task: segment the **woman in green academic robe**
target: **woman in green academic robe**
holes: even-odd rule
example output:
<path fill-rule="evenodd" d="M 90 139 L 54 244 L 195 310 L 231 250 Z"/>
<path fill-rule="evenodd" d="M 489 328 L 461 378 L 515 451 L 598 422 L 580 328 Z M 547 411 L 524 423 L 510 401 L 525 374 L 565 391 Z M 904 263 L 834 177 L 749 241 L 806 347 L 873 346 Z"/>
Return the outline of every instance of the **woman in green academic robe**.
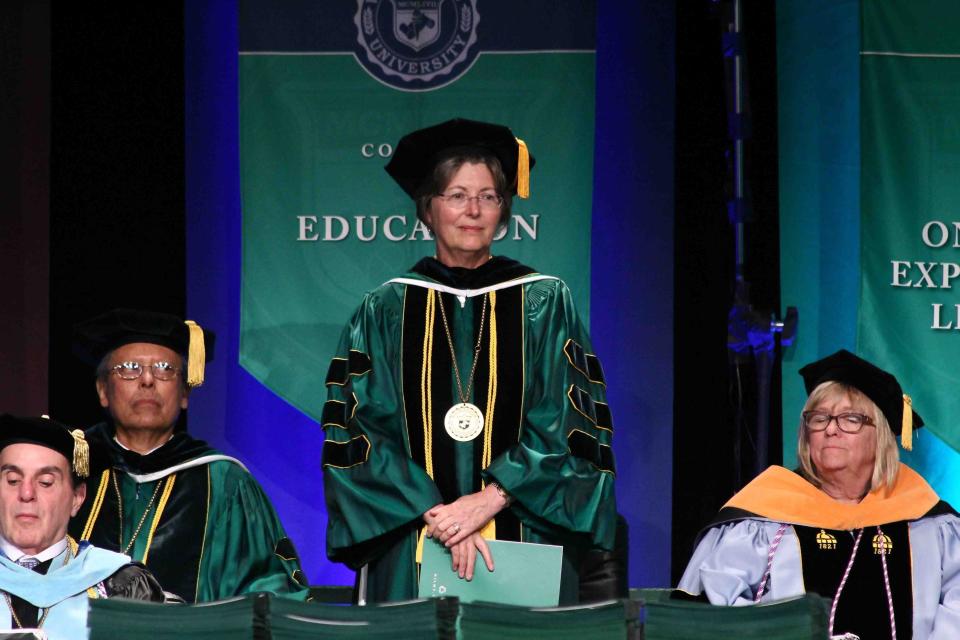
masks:
<path fill-rule="evenodd" d="M 327 549 L 329 557 L 359 571 L 359 597 L 372 602 L 416 598 L 419 560 L 425 536 L 435 538 L 451 549 L 453 570 L 464 580 L 497 564 L 485 540 L 496 539 L 563 545 L 561 602 L 577 601 L 577 570 L 586 549 L 613 549 L 616 515 L 611 421 L 602 370 L 565 283 L 491 251 L 494 236 L 509 220 L 513 194 L 527 197 L 533 158 L 507 127 L 468 120 L 453 120 L 404 136 L 386 170 L 416 203 L 418 218 L 429 228 L 436 242 L 436 256 L 419 261 L 409 272 L 367 293 L 345 328 L 326 380 L 328 395 L 322 418 L 326 435 L 323 463 L 328 514 Z"/>

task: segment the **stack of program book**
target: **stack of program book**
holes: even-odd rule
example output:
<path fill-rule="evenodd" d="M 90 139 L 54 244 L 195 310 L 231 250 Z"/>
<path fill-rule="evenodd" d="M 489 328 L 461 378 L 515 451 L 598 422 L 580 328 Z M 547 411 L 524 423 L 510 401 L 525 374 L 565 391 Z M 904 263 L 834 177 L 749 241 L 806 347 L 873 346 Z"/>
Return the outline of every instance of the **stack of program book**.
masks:
<path fill-rule="evenodd" d="M 271 601 L 269 624 L 272 640 L 293 640 L 322 638 L 367 639 L 393 640 L 397 638 L 431 640 L 454 640 L 456 636 L 456 625 L 458 613 L 458 601 L 454 598 L 443 598 L 358 607 L 354 606 L 349 607 L 299 602 L 275 598 Z"/>
<path fill-rule="evenodd" d="M 120 599 L 91 599 L 88 620 L 91 640 L 109 640 L 121 638 L 149 638 L 153 640 L 181 640 L 185 638 L 203 638 L 207 640 L 269 640 L 270 636 L 266 625 L 269 597 L 265 594 L 257 594 L 215 602 L 195 605 L 163 604 Z"/>
<path fill-rule="evenodd" d="M 813 593 L 797 598 L 753 606 L 714 606 L 706 603 L 685 601 L 655 596 L 644 599 L 644 636 L 646 640 L 713 640 L 717 638 L 763 638 L 767 640 L 807 640 L 828 638 L 828 602 Z"/>
<path fill-rule="evenodd" d="M 639 602 L 630 600 L 618 600 L 601 603 L 567 607 L 545 608 L 523 608 L 500 604 L 478 602 L 461 603 L 460 640 L 478 640 L 492 638 L 500 640 L 546 638 L 553 640 L 595 640 L 640 638 L 640 621 L 641 607 Z"/>
<path fill-rule="evenodd" d="M 359 607 L 303 602 L 267 594 L 254 594 L 222 601 L 195 605 L 166 605 L 118 599 L 91 600 L 88 621 L 90 640 L 110 640 L 120 638 L 148 638 L 155 640 L 193 638 L 235 640 L 297 640 L 301 638 L 387 639 L 404 638 L 431 640 L 455 640 L 459 602 L 455 599 L 444 598 Z"/>

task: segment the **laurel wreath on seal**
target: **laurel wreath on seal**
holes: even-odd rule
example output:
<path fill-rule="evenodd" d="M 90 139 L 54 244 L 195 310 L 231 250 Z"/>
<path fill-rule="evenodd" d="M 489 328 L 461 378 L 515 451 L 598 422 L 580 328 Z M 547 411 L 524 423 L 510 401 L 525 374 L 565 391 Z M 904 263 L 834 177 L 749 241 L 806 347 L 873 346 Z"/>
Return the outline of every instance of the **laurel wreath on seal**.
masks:
<path fill-rule="evenodd" d="M 368 6 L 363 12 L 362 16 L 364 33 L 368 36 L 374 35 L 375 29 L 373 15 L 373 10 Z"/>
<path fill-rule="evenodd" d="M 472 13 L 469 11 L 465 11 L 461 14 L 460 25 L 460 30 L 464 32 L 468 32 L 471 30 L 472 20 Z"/>

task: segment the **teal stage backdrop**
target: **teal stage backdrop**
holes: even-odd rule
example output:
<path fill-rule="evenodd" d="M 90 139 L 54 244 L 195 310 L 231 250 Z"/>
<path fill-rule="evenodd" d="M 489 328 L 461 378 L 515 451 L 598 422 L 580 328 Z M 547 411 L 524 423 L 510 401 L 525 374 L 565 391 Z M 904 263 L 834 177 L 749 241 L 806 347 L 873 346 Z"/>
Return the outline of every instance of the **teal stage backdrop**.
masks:
<path fill-rule="evenodd" d="M 946 500 L 960 505 L 960 397 L 955 391 L 960 383 L 960 299 L 955 288 L 960 282 L 960 190 L 957 179 L 960 167 L 960 5 L 934 0 L 865 0 L 861 1 L 778 2 L 778 42 L 780 97 L 782 304 L 799 306 L 801 318 L 797 344 L 784 355 L 784 463 L 795 461 L 796 426 L 804 395 L 797 368 L 844 346 L 896 373 L 928 426 L 915 436 L 913 452 L 903 452 L 903 459 L 920 471 Z"/>
<path fill-rule="evenodd" d="M 591 2 L 579 3 L 543 22 L 553 3 L 528 1 L 526 11 L 504 23 L 490 4 L 469 0 L 423 2 L 367 1 L 341 4 L 339 12 L 318 4 L 285 11 L 278 17 L 271 2 L 243 0 L 241 9 L 240 96 L 243 251 L 240 363 L 264 385 L 317 420 L 326 395 L 315 372 L 325 371 L 341 330 L 365 292 L 402 273 L 434 248 L 431 236 L 416 217 L 413 203 L 383 170 L 398 139 L 407 132 L 457 117 L 507 124 L 537 158 L 528 201 L 515 198 L 512 221 L 492 250 L 564 279 L 577 297 L 578 310 L 589 319 L 591 206 L 592 202 L 595 67 L 594 40 L 595 11 Z"/>

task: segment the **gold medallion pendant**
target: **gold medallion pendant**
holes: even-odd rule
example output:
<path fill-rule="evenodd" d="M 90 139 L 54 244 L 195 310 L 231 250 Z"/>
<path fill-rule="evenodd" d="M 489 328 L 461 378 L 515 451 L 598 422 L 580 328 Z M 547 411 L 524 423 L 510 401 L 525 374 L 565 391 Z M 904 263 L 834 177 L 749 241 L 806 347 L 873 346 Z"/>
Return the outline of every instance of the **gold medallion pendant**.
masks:
<path fill-rule="evenodd" d="M 483 431 L 484 423 L 484 418 L 480 409 L 472 403 L 462 402 L 451 407 L 445 415 L 444 424 L 446 431 L 452 439 L 462 442 L 467 442 L 473 440 Z"/>
<path fill-rule="evenodd" d="M 465 392 L 463 388 L 452 337 L 450 331 L 443 304 L 441 299 L 439 305 L 456 378 L 458 395 L 461 402 L 452 406 L 445 415 L 444 420 L 445 430 L 452 439 L 462 442 L 467 442 L 473 440 L 484 430 L 484 417 L 482 411 L 475 405 L 468 402 L 473 384 L 473 380 L 476 369 L 478 355 L 481 349 L 484 324 L 489 294 L 484 295 L 479 332 L 473 355 L 473 361 Z"/>

